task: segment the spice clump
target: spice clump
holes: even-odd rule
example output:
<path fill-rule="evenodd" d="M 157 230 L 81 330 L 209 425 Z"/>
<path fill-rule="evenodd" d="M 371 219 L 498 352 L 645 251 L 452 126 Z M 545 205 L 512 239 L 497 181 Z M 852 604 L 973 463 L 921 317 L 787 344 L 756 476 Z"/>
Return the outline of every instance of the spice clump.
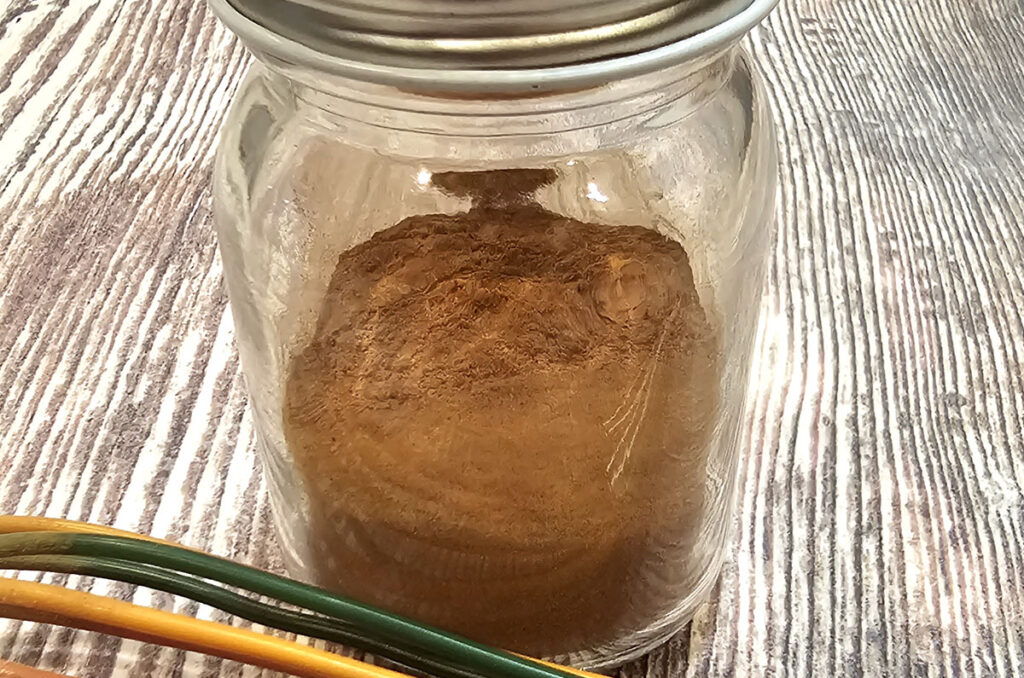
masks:
<path fill-rule="evenodd" d="M 524 170 L 435 174 L 432 181 L 447 192 L 474 200 L 466 213 L 411 216 L 340 255 L 310 342 L 292 358 L 286 384 L 285 436 L 308 492 L 312 545 L 321 584 L 371 603 L 510 649 L 548 656 L 599 646 L 639 630 L 673 608 L 692 586 L 686 565 L 702 521 L 708 440 L 716 418 L 719 372 L 717 334 L 698 299 L 687 255 L 679 244 L 648 228 L 586 223 L 547 211 L 532 198 L 538 188 L 556 179 L 552 170 Z"/>

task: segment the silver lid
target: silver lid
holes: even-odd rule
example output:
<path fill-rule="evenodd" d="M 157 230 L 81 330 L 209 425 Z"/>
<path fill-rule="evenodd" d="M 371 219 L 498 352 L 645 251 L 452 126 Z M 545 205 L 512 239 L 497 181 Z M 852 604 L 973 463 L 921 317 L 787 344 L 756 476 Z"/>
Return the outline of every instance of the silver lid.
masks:
<path fill-rule="evenodd" d="M 505 91 L 550 89 L 589 85 L 657 69 L 719 47 L 741 36 L 770 11 L 778 0 L 386 0 L 208 0 L 215 11 L 253 50 L 285 62 L 311 66 L 363 80 L 455 91 Z"/>

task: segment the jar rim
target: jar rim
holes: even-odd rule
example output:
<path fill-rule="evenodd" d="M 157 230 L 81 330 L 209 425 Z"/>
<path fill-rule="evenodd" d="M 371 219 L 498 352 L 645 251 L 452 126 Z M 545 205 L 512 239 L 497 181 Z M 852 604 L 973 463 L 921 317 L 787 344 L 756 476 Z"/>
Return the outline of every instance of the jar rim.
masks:
<path fill-rule="evenodd" d="M 717 24 L 684 39 L 633 54 L 558 66 L 498 69 L 438 68 L 417 68 L 352 60 L 321 51 L 276 32 L 245 16 L 228 0 L 207 0 L 211 9 L 243 42 L 256 56 L 271 63 L 308 68 L 355 80 L 428 92 L 497 94 L 526 94 L 595 87 L 613 81 L 646 74 L 695 59 L 738 40 L 767 16 L 780 0 L 753 0 L 746 8 Z"/>

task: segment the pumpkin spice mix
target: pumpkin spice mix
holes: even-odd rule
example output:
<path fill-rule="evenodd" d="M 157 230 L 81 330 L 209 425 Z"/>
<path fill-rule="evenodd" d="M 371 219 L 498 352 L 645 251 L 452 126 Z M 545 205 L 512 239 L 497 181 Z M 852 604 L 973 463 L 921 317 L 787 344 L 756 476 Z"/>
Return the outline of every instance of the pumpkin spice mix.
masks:
<path fill-rule="evenodd" d="M 285 387 L 285 437 L 303 478 L 312 520 L 310 540 L 322 586 L 501 647 L 546 657 L 603 644 L 642 628 L 676 605 L 694 584 L 687 563 L 703 519 L 706 461 L 719 392 L 719 337 L 696 293 L 687 255 L 679 244 L 646 227 L 588 224 L 546 210 L 533 199 L 534 191 L 557 178 L 549 169 L 434 174 L 432 183 L 452 195 L 471 198 L 473 207 L 460 214 L 425 214 L 408 218 L 340 254 L 311 339 L 291 360 Z"/>

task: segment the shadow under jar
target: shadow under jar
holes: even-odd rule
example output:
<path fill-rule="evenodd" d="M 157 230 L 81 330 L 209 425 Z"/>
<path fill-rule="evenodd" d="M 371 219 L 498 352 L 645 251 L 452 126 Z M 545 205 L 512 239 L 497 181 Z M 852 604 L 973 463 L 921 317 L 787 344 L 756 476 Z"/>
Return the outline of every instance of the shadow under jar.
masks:
<path fill-rule="evenodd" d="M 216 10 L 258 56 L 224 124 L 215 171 L 215 219 L 236 332 L 279 535 L 291 573 L 363 601 L 511 650 L 597 667 L 619 664 L 664 640 L 691 616 L 717 578 L 731 515 L 739 439 L 775 194 L 776 151 L 771 119 L 760 84 L 736 40 L 771 8 L 772 2 L 700 3 L 664 45 L 645 34 L 627 42 L 527 50 L 540 9 L 480 18 L 490 4 L 453 3 L 465 21 L 437 24 L 452 32 L 488 25 L 488 41 L 504 28 L 513 41 L 468 57 L 475 40 L 462 34 L 414 53 L 387 46 L 358 51 L 351 35 L 374 35 L 373 12 L 342 1 L 321 3 L 317 20 L 255 0 L 210 0 Z M 621 21 L 622 3 L 579 0 L 581 21 Z M 410 13 L 398 26 L 420 36 L 431 18 Z"/>

